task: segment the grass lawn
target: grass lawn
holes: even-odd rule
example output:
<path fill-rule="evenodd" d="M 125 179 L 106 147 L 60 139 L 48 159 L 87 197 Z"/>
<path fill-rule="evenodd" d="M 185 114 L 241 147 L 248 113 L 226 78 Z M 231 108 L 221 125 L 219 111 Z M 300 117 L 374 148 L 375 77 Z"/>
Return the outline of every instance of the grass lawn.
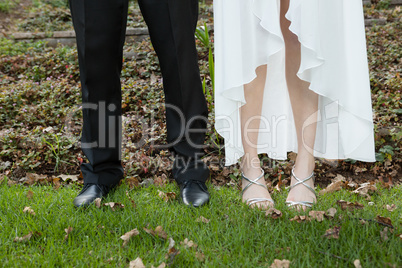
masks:
<path fill-rule="evenodd" d="M 71 203 L 80 188 L 74 185 L 56 190 L 49 186 L 26 186 L 17 185 L 9 186 L 4 182 L 0 187 L 0 258 L 2 267 L 25 267 L 32 266 L 57 267 L 129 267 L 129 262 L 139 257 L 147 267 L 158 266 L 163 262 L 174 267 L 268 267 L 277 259 L 285 259 L 291 261 L 290 267 L 353 267 L 353 263 L 357 258 L 364 267 L 401 267 L 402 261 L 401 251 L 402 203 L 400 198 L 402 191 L 402 185 L 389 189 L 380 188 L 372 195 L 370 203 L 362 197 L 345 190 L 320 196 L 314 210 L 325 211 L 332 207 L 337 208 L 334 219 L 326 218 L 321 222 L 315 220 L 299 222 L 289 220 L 299 213 L 288 210 L 284 204 L 287 192 L 275 192 L 273 196 L 277 208 L 283 213 L 282 217 L 275 219 L 265 216 L 265 212 L 249 208 L 241 203 L 238 190 L 234 188 L 210 186 L 212 197 L 210 204 L 198 209 L 188 208 L 180 204 L 177 200 L 166 202 L 160 197 L 158 191 L 179 193 L 177 188 L 173 183 L 158 189 L 156 186 L 132 189 L 123 184 L 102 202 L 118 202 L 124 204 L 125 208 L 116 208 L 91 206 L 87 209 L 75 209 Z M 159 238 L 145 232 L 143 228 L 148 226 L 149 230 L 160 226 L 175 242 L 176 255 L 172 249 L 169 256 L 169 239 Z M 351 211 L 341 209 L 335 202 L 341 200 L 362 203 L 364 208 Z M 385 226 L 375 221 L 377 215 L 390 218 L 394 227 L 384 232 Z M 132 237 L 124 247 L 121 236 L 134 228 L 138 228 L 139 234 Z M 340 227 L 339 239 L 323 237 L 327 230 L 336 226 Z M 15 242 L 15 237 L 22 237 L 33 232 L 29 241 Z M 186 238 L 196 243 L 198 247 L 187 247 L 183 242 Z M 384 207 L 395 203 L 397 208 L 391 212 Z M 23 211 L 27 205 L 34 211 L 35 215 Z M 71 232 L 65 240 L 67 227 L 73 227 Z M 366 219 L 364 224 L 359 218 Z"/>
<path fill-rule="evenodd" d="M 373 5 L 365 6 L 365 17 L 369 19 L 384 19 L 386 24 L 366 28 L 375 129 L 376 163 L 365 163 L 349 160 L 328 163 L 319 162 L 316 169 L 316 184 L 324 188 L 339 176 L 356 187 L 366 182 L 377 183 L 378 190 L 371 194 L 371 200 L 345 189 L 319 196 L 315 211 L 338 210 L 333 218 L 302 220 L 292 220 L 298 213 L 288 210 L 284 204 L 288 190 L 274 191 L 273 197 L 282 216 L 276 219 L 262 211 L 251 209 L 241 203 L 239 190 L 235 187 L 239 182 L 239 166 L 223 167 L 223 141 L 214 131 L 214 105 L 212 83 L 209 66 L 209 49 L 197 39 L 197 45 L 201 78 L 206 83 L 205 93 L 209 110 L 209 127 L 206 152 L 211 172 L 210 190 L 212 197 L 210 204 L 198 209 L 184 207 L 176 200 L 165 202 L 159 192 L 179 194 L 174 182 L 162 187 L 132 188 L 133 182 L 140 183 L 150 179 L 166 180 L 171 177 L 171 156 L 167 150 L 155 151 L 153 145 L 165 145 L 166 135 L 164 99 L 161 75 L 157 58 L 149 39 L 124 45 L 125 56 L 136 51 L 137 57 L 125 57 L 121 76 L 122 88 L 122 106 L 124 118 L 122 159 L 128 183 L 119 187 L 104 200 L 100 208 L 93 206 L 86 209 L 75 209 L 71 203 L 81 187 L 73 183 L 64 183 L 60 176 L 78 174 L 81 161 L 86 161 L 81 151 L 79 141 L 82 123 L 79 105 L 81 100 L 77 51 L 74 47 L 48 47 L 44 41 L 18 42 L 7 39 L 14 31 L 35 32 L 71 29 L 71 20 L 65 0 L 0 0 L 0 33 L 5 33 L 0 42 L 0 267 L 128 267 L 131 261 L 141 258 L 146 267 L 159 267 L 163 263 L 171 267 L 269 267 L 276 259 L 290 261 L 290 267 L 360 267 L 353 264 L 358 259 L 363 267 L 402 267 L 402 124 L 402 85 L 400 57 L 402 50 L 400 44 L 402 11 L 400 7 L 388 7 L 388 1 L 372 1 Z M 289 160 L 264 162 L 270 189 L 287 186 L 292 162 L 289 154 Z M 128 27 L 144 27 L 137 4 L 131 2 L 128 18 Z M 201 4 L 199 25 L 213 22 L 211 6 Z M 362 209 L 342 210 L 338 200 L 361 203 Z M 121 237 L 135 228 L 139 232 L 126 242 Z M 125 204 L 123 208 L 106 206 L 110 201 Z M 388 217 L 392 225 L 382 223 L 383 219 L 376 216 Z M 390 189 L 381 188 L 388 182 L 396 185 Z M 140 148 L 136 145 L 143 139 L 148 141 Z M 160 231 L 154 236 L 151 229 Z M 35 185 L 47 181 L 49 185 Z M 331 235 L 325 235 L 328 230 L 333 230 Z"/>

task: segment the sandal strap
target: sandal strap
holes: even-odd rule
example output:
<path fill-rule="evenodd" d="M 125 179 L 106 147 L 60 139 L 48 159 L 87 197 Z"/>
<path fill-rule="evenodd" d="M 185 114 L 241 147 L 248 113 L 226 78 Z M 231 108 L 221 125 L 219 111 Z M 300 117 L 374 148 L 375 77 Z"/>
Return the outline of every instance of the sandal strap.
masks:
<path fill-rule="evenodd" d="M 286 203 L 288 207 L 296 206 L 300 205 L 301 206 L 313 207 L 311 206 L 315 203 L 308 201 L 288 201 L 284 202 Z"/>
<path fill-rule="evenodd" d="M 295 187 L 301 184 L 309 189 L 312 193 L 316 194 L 314 189 L 305 183 L 307 181 L 314 177 L 314 172 L 308 177 L 302 180 L 297 177 L 294 172 L 295 167 L 293 167 L 291 173 L 292 175 L 297 181 L 294 185 L 290 186 L 290 190 L 291 190 Z"/>
<path fill-rule="evenodd" d="M 267 202 L 267 201 L 272 203 L 273 205 L 274 203 L 275 202 L 271 199 L 265 198 L 251 198 L 246 201 L 247 205 L 251 206 L 252 205 L 259 202 Z"/>
<path fill-rule="evenodd" d="M 242 191 L 242 195 L 252 184 L 258 185 L 265 188 L 266 189 L 268 189 L 266 185 L 258 182 L 258 180 L 262 178 L 265 174 L 262 168 L 261 171 L 262 172 L 260 176 L 253 180 L 250 179 L 245 176 L 243 172 L 242 174 L 242 178 L 249 182 L 246 186 Z M 256 203 L 261 202 L 271 202 L 273 205 L 274 203 L 275 202 L 271 199 L 265 198 L 251 198 L 246 200 L 246 203 L 250 206 Z"/>
<path fill-rule="evenodd" d="M 294 172 L 295 167 L 293 167 L 291 173 L 297 182 L 294 185 L 290 186 L 290 190 L 291 190 L 295 187 L 301 184 L 311 191 L 314 195 L 316 195 L 315 191 L 313 188 L 306 184 L 306 180 L 307 181 L 311 179 L 314 179 L 314 171 L 311 175 L 304 179 L 303 180 L 297 177 Z M 309 207 L 311 208 L 314 203 L 310 201 L 288 201 L 284 202 L 286 203 L 288 207 L 299 206 Z"/>
<path fill-rule="evenodd" d="M 262 172 L 260 176 L 253 180 L 250 179 L 245 176 L 243 172 L 242 174 L 242 178 L 248 181 L 249 182 L 246 186 L 242 191 L 242 195 L 251 185 L 254 185 L 252 184 L 258 185 L 267 189 L 267 186 L 263 184 L 258 182 L 258 180 L 262 178 L 264 175 L 264 171 L 261 169 Z"/>

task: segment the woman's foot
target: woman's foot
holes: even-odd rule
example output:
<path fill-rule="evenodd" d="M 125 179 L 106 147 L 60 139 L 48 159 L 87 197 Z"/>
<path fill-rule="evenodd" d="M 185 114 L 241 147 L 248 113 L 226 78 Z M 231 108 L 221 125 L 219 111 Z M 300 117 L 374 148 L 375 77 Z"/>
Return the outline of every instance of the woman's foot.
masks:
<path fill-rule="evenodd" d="M 264 176 L 264 171 L 260 168 L 255 168 L 243 167 L 242 180 L 242 198 L 243 202 L 247 203 L 250 207 L 254 208 L 256 207 L 260 209 L 268 209 L 274 207 L 274 203 L 271 197 L 267 188 Z"/>
<path fill-rule="evenodd" d="M 299 211 L 302 210 L 304 211 L 315 203 L 316 203 L 316 197 L 314 189 L 314 165 L 296 165 L 292 170 L 291 183 L 290 190 L 287 197 L 286 202 L 288 206 L 294 208 Z M 309 166 L 309 168 L 305 167 Z"/>

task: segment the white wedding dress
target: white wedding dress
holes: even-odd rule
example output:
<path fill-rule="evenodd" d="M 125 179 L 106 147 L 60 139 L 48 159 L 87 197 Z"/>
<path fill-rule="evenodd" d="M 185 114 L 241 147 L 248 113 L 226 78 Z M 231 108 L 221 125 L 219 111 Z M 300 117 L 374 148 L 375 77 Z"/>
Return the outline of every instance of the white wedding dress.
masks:
<path fill-rule="evenodd" d="M 371 162 L 375 160 L 371 98 L 368 69 L 362 0 L 290 0 L 290 6 L 286 16 L 291 23 L 290 30 L 297 35 L 301 45 L 301 65 L 297 76 L 310 83 L 310 89 L 319 94 L 319 108 L 317 132 L 314 150 L 315 156 L 330 159 L 352 159 Z M 297 152 L 297 141 L 293 118 L 285 77 L 285 65 L 284 42 L 280 27 L 280 0 L 214 0 L 215 60 L 215 127 L 219 134 L 224 137 L 225 145 L 226 165 L 235 164 L 244 153 L 241 140 L 239 108 L 245 104 L 244 85 L 256 78 L 255 69 L 264 64 L 268 66 L 258 144 L 258 153 L 267 153 L 269 157 L 282 160 L 287 158 L 287 151 Z"/>

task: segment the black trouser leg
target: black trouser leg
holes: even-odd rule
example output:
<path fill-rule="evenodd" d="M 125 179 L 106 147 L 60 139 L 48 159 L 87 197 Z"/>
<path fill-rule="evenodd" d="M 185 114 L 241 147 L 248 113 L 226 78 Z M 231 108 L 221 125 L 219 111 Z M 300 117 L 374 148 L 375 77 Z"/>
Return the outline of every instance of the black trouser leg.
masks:
<path fill-rule="evenodd" d="M 166 105 L 166 115 L 168 135 L 168 143 L 173 145 L 173 150 L 182 155 L 193 157 L 197 153 L 203 152 L 201 149 L 204 143 L 208 114 L 206 102 L 203 93 L 199 72 L 197 51 L 196 50 L 194 34 L 198 17 L 198 0 L 139 0 L 141 10 L 149 29 L 151 40 L 159 59 L 163 77 Z"/>
<path fill-rule="evenodd" d="M 173 175 L 178 183 L 188 180 L 206 181 L 210 171 L 199 158 L 202 153 L 202 148 L 204 144 L 208 113 L 207 107 L 201 84 L 195 40 L 194 36 L 198 17 L 198 0 L 138 0 L 141 10 L 148 27 L 152 43 L 158 56 L 162 72 L 166 104 L 166 114 L 168 143 L 173 145 L 171 149 L 180 155 L 176 159 L 173 169 Z"/>
<path fill-rule="evenodd" d="M 121 97 L 120 74 L 122 66 L 122 54 L 125 35 L 128 5 L 128 0 L 70 0 L 70 5 L 75 32 L 76 31 L 82 90 L 83 112 L 82 149 L 90 163 L 81 165 L 85 183 L 97 183 L 112 186 L 117 184 L 124 174 L 121 164 Z"/>

